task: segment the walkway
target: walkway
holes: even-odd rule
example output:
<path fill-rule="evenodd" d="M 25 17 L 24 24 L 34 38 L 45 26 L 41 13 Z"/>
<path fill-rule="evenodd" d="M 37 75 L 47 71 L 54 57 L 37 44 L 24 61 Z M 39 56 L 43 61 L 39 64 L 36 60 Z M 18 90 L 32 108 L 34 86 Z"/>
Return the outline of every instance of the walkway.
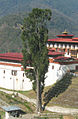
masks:
<path fill-rule="evenodd" d="M 65 108 L 57 106 L 55 106 L 49 107 L 47 105 L 45 109 L 49 111 L 63 114 L 72 114 L 70 115 L 74 114 L 78 114 L 78 109 L 69 108 Z M 20 93 L 18 93 L 18 96 L 23 99 L 31 103 L 37 104 L 36 103 L 36 99 L 31 99 L 24 95 Z M 0 91 L 4 92 L 8 94 L 12 94 L 15 93 L 16 94 L 18 92 L 9 91 L 2 89 L 0 89 Z"/>

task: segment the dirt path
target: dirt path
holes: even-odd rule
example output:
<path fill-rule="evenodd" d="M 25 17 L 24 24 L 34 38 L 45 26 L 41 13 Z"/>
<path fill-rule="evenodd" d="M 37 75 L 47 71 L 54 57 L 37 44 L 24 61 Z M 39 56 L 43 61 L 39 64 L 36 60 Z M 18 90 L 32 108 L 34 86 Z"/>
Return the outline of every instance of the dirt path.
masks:
<path fill-rule="evenodd" d="M 78 114 L 78 109 L 68 108 L 64 108 L 59 106 L 55 106 L 49 107 L 47 106 L 45 109 L 49 111 L 63 114 L 72 114 L 70 115 L 74 114 Z M 36 100 L 35 99 L 31 99 L 26 96 L 22 94 L 18 93 L 18 96 L 27 101 L 31 103 L 32 103 L 36 104 Z M 1 91 L 2 91 L 6 93 L 11 94 L 13 93 L 13 91 L 9 91 L 1 89 L 0 90 Z M 16 91 L 15 93 L 17 93 Z"/>
<path fill-rule="evenodd" d="M 72 116 L 63 116 L 63 119 L 76 119 Z"/>
<path fill-rule="evenodd" d="M 46 107 L 46 110 L 53 112 L 64 114 L 69 114 L 73 115 L 74 114 L 78 114 L 78 109 L 69 108 L 65 108 L 58 106 L 53 106 L 51 107 Z"/>

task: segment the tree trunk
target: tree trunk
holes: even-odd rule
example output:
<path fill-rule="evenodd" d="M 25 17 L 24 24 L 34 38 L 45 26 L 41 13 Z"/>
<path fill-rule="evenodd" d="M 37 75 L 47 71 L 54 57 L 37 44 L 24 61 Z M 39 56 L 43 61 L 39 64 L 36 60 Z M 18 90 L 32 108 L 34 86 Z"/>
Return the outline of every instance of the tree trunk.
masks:
<path fill-rule="evenodd" d="M 37 105 L 36 109 L 37 113 L 40 112 L 41 112 L 42 108 L 42 104 L 41 91 L 40 86 L 40 82 L 38 78 L 38 69 L 37 72 L 36 78 L 37 84 Z"/>

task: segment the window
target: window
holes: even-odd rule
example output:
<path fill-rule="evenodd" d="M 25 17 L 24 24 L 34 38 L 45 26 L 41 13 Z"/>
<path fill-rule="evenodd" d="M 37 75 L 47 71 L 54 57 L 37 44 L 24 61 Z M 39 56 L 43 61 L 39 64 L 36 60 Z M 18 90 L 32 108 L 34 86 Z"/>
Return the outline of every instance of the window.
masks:
<path fill-rule="evenodd" d="M 15 80 L 18 82 L 18 79 Z"/>
<path fill-rule="evenodd" d="M 24 80 L 21 81 L 24 82 Z"/>
<path fill-rule="evenodd" d="M 54 65 L 53 64 L 52 69 L 54 69 Z"/>
<path fill-rule="evenodd" d="M 5 74 L 5 70 L 3 70 L 4 75 Z"/>
<path fill-rule="evenodd" d="M 25 74 L 23 72 L 23 78 Z"/>
<path fill-rule="evenodd" d="M 17 71 L 16 70 L 12 70 L 11 73 L 14 77 L 15 76 L 17 75 Z"/>
<path fill-rule="evenodd" d="M 69 48 L 68 51 L 68 56 L 70 52 L 69 53 Z"/>

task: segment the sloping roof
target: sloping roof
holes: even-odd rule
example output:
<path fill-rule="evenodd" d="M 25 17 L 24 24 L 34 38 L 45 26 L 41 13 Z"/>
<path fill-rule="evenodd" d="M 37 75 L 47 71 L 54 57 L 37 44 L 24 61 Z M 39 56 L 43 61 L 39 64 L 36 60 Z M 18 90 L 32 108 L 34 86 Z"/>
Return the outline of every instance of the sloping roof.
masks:
<path fill-rule="evenodd" d="M 50 51 L 49 50 L 48 55 L 56 56 L 54 55 L 63 55 L 65 53 L 63 52 L 55 52 Z"/>
<path fill-rule="evenodd" d="M 8 112 L 13 111 L 21 110 L 21 108 L 17 106 L 2 106 L 2 109 Z"/>
<path fill-rule="evenodd" d="M 55 48 L 51 48 L 47 50 L 51 51 L 55 51 L 57 49 Z"/>
<path fill-rule="evenodd" d="M 62 34 L 60 35 L 55 35 L 59 37 L 60 36 L 71 37 L 75 36 L 72 34 Z"/>
<path fill-rule="evenodd" d="M 9 60 L 22 61 L 23 57 L 22 53 L 1 53 L 0 55 L 0 59 L 3 59 L 6 60 L 4 59 Z"/>
<path fill-rule="evenodd" d="M 78 37 L 75 37 L 71 40 L 76 41 L 74 40 L 78 41 Z"/>
<path fill-rule="evenodd" d="M 65 42 L 74 43 L 78 43 L 78 40 L 67 38 L 56 38 L 54 39 L 48 39 L 48 41 L 57 42 Z M 76 37 L 76 39 L 77 39 L 77 38 Z"/>
<path fill-rule="evenodd" d="M 64 34 L 56 35 L 57 37 L 58 38 L 48 39 L 48 41 L 57 42 L 63 42 L 74 43 L 78 43 L 78 37 L 74 38 L 72 37 L 75 35 L 71 34 L 67 34 L 69 33 L 65 30 L 66 31 L 62 32 Z"/>
<path fill-rule="evenodd" d="M 67 60 L 72 59 L 74 58 L 62 56 L 59 56 L 53 59 L 58 60 Z"/>
<path fill-rule="evenodd" d="M 52 61 L 60 63 L 62 65 L 77 64 L 78 64 L 78 59 L 76 59 L 69 57 L 59 56 L 55 58 L 53 58 L 54 60 Z"/>

